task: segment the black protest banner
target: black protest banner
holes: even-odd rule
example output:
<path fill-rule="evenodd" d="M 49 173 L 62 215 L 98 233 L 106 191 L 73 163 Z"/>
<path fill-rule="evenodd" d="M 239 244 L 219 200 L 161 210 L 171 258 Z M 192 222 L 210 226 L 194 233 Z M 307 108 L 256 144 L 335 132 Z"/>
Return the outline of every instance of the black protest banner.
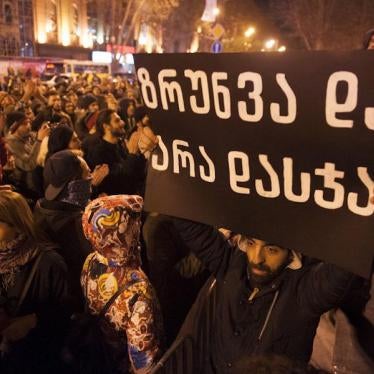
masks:
<path fill-rule="evenodd" d="M 374 187 L 374 73 L 374 53 L 370 51 L 348 52 L 309 52 L 230 54 L 179 54 L 137 55 L 135 59 L 140 87 L 145 104 L 149 110 L 155 130 L 161 136 L 160 147 L 151 159 L 146 192 L 146 209 L 224 227 L 289 248 L 300 250 L 310 255 L 339 265 L 364 276 L 368 275 L 373 256 L 374 240 L 374 206 L 369 203 L 369 197 Z"/>

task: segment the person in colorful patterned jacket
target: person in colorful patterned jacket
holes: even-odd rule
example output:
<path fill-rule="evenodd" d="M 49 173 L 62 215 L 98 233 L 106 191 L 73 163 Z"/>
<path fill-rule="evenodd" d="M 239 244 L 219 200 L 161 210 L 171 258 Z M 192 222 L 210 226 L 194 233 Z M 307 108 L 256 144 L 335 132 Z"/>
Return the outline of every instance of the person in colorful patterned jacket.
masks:
<path fill-rule="evenodd" d="M 105 315 L 106 319 L 123 338 L 123 349 L 128 351 L 128 357 L 120 362 L 121 372 L 126 373 L 130 365 L 134 373 L 139 374 L 149 373 L 160 357 L 161 351 L 161 340 L 162 331 L 161 314 L 154 290 L 147 277 L 141 269 L 139 238 L 141 222 L 140 217 L 143 205 L 142 197 L 135 195 L 118 195 L 102 197 L 92 201 L 86 208 L 82 218 L 83 231 L 95 251 L 87 257 L 82 272 L 81 283 L 90 312 L 97 315 L 112 296 L 124 285 L 125 289 L 116 299 Z"/>

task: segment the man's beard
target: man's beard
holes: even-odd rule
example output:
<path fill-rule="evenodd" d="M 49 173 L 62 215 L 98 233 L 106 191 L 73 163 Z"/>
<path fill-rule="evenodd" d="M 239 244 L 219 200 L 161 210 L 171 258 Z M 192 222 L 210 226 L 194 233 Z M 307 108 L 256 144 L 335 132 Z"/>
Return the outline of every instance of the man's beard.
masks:
<path fill-rule="evenodd" d="M 114 137 L 120 138 L 124 138 L 126 134 L 125 130 L 123 129 L 117 129 L 115 130 L 111 130 L 111 135 Z"/>
<path fill-rule="evenodd" d="M 284 269 L 288 266 L 289 262 L 290 261 L 285 261 L 285 263 L 280 266 L 280 267 L 273 271 L 266 265 L 264 264 L 258 264 L 248 263 L 248 273 L 250 282 L 252 286 L 264 286 L 269 284 L 270 283 L 282 273 Z M 263 275 L 257 274 L 253 272 L 253 269 L 256 269 L 265 272 Z"/>

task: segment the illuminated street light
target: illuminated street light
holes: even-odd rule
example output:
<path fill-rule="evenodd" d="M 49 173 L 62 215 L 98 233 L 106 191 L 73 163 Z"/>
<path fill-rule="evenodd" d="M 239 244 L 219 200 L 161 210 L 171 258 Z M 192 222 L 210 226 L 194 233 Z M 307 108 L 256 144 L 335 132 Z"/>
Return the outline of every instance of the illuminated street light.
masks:
<path fill-rule="evenodd" d="M 97 37 L 97 43 L 100 45 L 104 43 L 104 36 L 102 32 L 100 32 Z"/>
<path fill-rule="evenodd" d="M 92 48 L 93 42 L 93 35 L 89 32 L 87 33 L 86 33 L 82 39 L 82 46 L 85 48 Z"/>
<path fill-rule="evenodd" d="M 53 30 L 53 22 L 50 20 L 49 19 L 46 23 L 46 25 L 45 29 L 47 33 L 52 32 Z"/>
<path fill-rule="evenodd" d="M 281 46 L 278 48 L 278 52 L 285 52 L 286 51 L 286 47 L 285 46 Z"/>
<path fill-rule="evenodd" d="M 197 29 L 197 32 L 200 33 L 202 32 L 202 29 L 200 25 Z"/>
<path fill-rule="evenodd" d="M 125 61 L 126 64 L 133 65 L 134 63 L 134 59 L 133 54 L 129 53 L 126 53 L 124 57 Z"/>
<path fill-rule="evenodd" d="M 249 38 L 250 37 L 256 32 L 256 29 L 253 27 L 248 27 L 248 28 L 245 32 L 245 34 L 244 32 L 245 37 Z"/>
<path fill-rule="evenodd" d="M 271 49 L 275 47 L 276 43 L 277 42 L 273 39 L 270 39 L 266 41 L 265 44 L 265 48 L 267 49 Z"/>
<path fill-rule="evenodd" d="M 214 8 L 213 12 L 214 16 L 218 16 L 220 14 L 220 10 L 217 6 L 216 8 Z"/>
<path fill-rule="evenodd" d="M 39 31 L 38 36 L 38 43 L 43 44 L 47 42 L 47 35 L 41 31 Z"/>
<path fill-rule="evenodd" d="M 138 42 L 140 46 L 145 46 L 147 43 L 148 39 L 146 34 L 145 33 L 141 33 L 139 37 L 139 41 Z"/>

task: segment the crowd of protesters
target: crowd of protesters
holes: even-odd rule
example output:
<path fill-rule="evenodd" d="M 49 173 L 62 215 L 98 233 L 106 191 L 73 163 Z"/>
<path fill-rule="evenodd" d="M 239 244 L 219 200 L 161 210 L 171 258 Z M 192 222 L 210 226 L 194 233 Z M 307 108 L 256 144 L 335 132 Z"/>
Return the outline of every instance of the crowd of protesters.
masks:
<path fill-rule="evenodd" d="M 260 240 L 248 238 L 225 230 L 219 231 L 207 226 L 142 210 L 148 158 L 159 142 L 135 84 L 125 78 L 99 77 L 85 74 L 50 88 L 29 74 L 11 71 L 3 80 L 0 96 L 0 177 L 2 186 L 0 192 L 0 371 L 6 373 L 80 373 L 99 372 L 116 373 L 149 373 L 173 341 L 199 290 L 211 273 L 217 278 L 218 314 L 219 322 L 212 333 L 214 343 L 201 373 L 255 373 L 258 366 L 261 373 L 309 372 L 314 337 L 321 315 L 326 312 L 335 321 L 343 312 L 349 325 L 366 332 L 359 343 L 363 359 L 370 368 L 374 344 L 368 344 L 373 327 L 363 313 L 369 297 L 370 286 L 367 281 L 335 267 Z M 105 340 L 95 356 L 84 362 L 76 354 L 81 348 L 80 341 L 72 339 L 72 329 L 82 325 L 74 323 L 82 313 L 100 316 L 107 322 L 100 327 L 107 332 L 99 338 Z M 333 367 L 314 355 L 313 366 L 332 372 Z M 315 351 L 321 352 L 320 346 L 336 346 L 320 336 Z"/>

